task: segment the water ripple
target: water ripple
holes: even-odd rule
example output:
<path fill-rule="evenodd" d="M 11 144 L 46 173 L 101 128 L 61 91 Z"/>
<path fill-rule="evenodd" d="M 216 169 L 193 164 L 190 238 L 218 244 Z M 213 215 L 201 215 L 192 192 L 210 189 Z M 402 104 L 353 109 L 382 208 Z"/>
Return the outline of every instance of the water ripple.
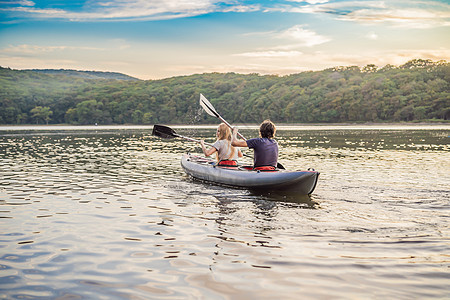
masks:
<path fill-rule="evenodd" d="M 180 166 L 180 156 L 186 152 L 199 152 L 198 146 L 181 140 L 166 141 L 151 137 L 146 129 L 117 131 L 73 129 L 69 131 L 0 132 L 0 288 L 5 298 L 22 298 L 203 299 L 268 299 L 391 298 L 400 299 L 423 298 L 446 298 L 448 294 L 450 247 L 448 171 L 450 167 L 448 130 L 346 130 L 334 129 L 314 130 L 282 129 L 279 134 L 281 161 L 289 170 L 313 167 L 322 173 L 316 191 L 310 198 L 291 198 L 284 195 L 253 193 L 246 190 L 218 186 L 193 180 L 186 176 Z M 187 130 L 180 128 L 180 132 L 212 141 L 214 128 Z M 247 129 L 249 137 L 253 129 Z"/>

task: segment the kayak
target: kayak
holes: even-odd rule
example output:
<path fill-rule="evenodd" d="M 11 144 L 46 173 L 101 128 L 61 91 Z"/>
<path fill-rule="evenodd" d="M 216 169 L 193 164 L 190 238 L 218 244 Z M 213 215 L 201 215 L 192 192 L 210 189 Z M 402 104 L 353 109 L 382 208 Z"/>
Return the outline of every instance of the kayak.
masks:
<path fill-rule="evenodd" d="M 303 171 L 288 171 L 284 170 L 270 171 L 249 170 L 242 166 L 217 166 L 214 160 L 188 154 L 184 154 L 181 159 L 181 164 L 185 172 L 190 176 L 197 179 L 223 185 L 250 189 L 251 190 L 267 190 L 280 191 L 305 195 L 311 194 L 314 190 L 318 180 L 319 172 L 313 170 Z"/>

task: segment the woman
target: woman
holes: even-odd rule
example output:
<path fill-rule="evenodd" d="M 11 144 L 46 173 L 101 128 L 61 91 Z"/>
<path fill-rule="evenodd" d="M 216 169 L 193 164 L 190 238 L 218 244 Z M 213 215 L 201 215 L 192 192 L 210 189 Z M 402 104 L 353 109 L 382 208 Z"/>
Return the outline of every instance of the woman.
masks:
<path fill-rule="evenodd" d="M 260 138 L 255 138 L 247 140 L 239 140 L 237 137 L 238 130 L 236 127 L 233 129 L 232 142 L 231 144 L 234 146 L 243 147 L 248 147 L 254 149 L 254 169 L 261 170 L 275 170 L 278 163 L 278 144 L 276 140 L 274 140 L 276 129 L 275 124 L 269 120 L 266 120 L 261 123 L 260 128 Z"/>
<path fill-rule="evenodd" d="M 200 142 L 203 152 L 207 157 L 215 153 L 218 161 L 218 165 L 226 165 L 237 166 L 237 158 L 243 156 L 241 151 L 231 145 L 231 131 L 225 123 L 221 123 L 218 127 L 216 132 L 217 140 L 210 149 L 206 149 L 204 141 L 202 139 Z"/>

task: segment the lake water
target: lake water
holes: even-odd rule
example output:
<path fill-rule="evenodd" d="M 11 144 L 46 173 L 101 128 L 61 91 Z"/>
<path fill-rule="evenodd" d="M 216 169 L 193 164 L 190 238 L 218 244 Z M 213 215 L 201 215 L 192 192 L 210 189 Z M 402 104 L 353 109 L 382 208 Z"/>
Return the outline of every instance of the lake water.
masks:
<path fill-rule="evenodd" d="M 130 127 L 0 127 L 0 298 L 67 299 L 409 299 L 450 298 L 450 125 L 428 126 L 387 126 L 280 126 L 277 133 L 280 146 L 280 161 L 288 170 L 313 168 L 321 172 L 317 188 L 310 197 L 287 197 L 280 195 L 259 195 L 245 190 L 212 185 L 187 178 L 180 165 L 181 155 L 186 152 L 201 153 L 197 144 L 178 139 L 164 140 L 151 136 L 151 127 L 140 126 Z M 180 134 L 213 142 L 215 126 L 174 128 Z M 256 127 L 245 127 L 240 130 L 247 137 L 256 136 Z"/>

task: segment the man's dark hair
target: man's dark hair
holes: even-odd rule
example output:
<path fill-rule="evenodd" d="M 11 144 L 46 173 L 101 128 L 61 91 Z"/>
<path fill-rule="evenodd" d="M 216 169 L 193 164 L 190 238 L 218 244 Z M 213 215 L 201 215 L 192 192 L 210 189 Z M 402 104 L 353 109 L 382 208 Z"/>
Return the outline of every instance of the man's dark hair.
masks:
<path fill-rule="evenodd" d="M 274 123 L 267 119 L 268 120 L 263 121 L 260 126 L 260 134 L 262 138 L 272 138 L 275 136 L 276 128 L 274 124 Z"/>

